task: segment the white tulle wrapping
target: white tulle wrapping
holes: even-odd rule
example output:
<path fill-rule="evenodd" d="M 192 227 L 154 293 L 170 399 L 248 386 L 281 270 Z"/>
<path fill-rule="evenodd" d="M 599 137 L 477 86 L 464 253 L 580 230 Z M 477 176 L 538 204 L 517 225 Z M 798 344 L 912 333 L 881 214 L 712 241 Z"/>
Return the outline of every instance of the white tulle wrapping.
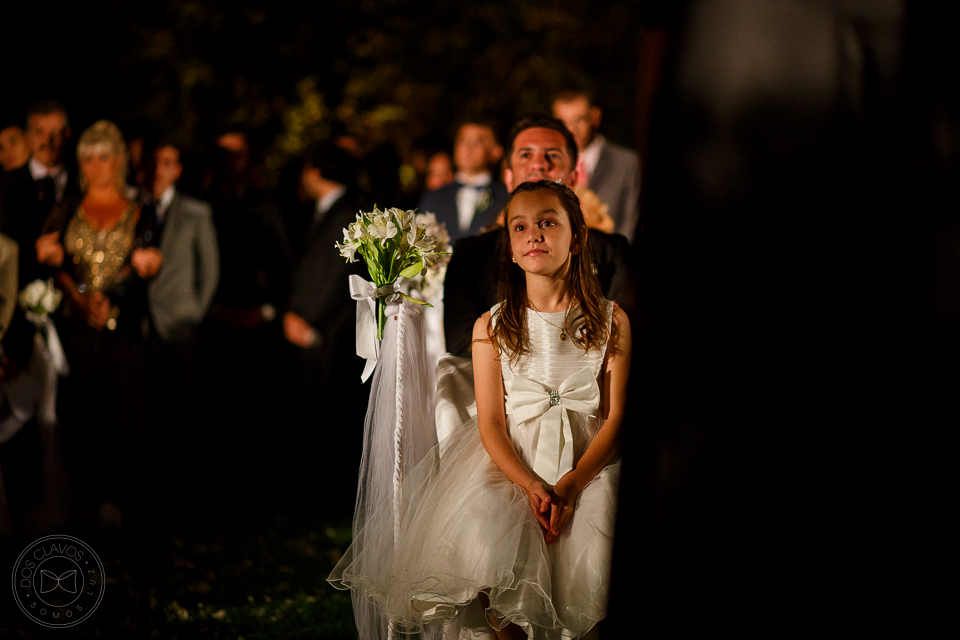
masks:
<path fill-rule="evenodd" d="M 556 542 L 547 546 L 523 490 L 512 484 L 490 458 L 482 444 L 475 416 L 469 418 L 440 442 L 416 466 L 406 472 L 403 485 L 404 507 L 398 537 L 394 533 L 392 508 L 367 509 L 363 528 L 355 531 L 354 542 L 330 576 L 335 587 L 354 589 L 355 602 L 375 603 L 382 629 L 389 618 L 398 633 L 421 633 L 426 637 L 463 638 L 489 638 L 490 629 L 477 596 L 481 590 L 488 593 L 491 609 L 525 629 L 532 638 L 552 639 L 586 636 L 605 615 L 619 463 L 610 464 L 600 472 L 578 497 L 574 517 Z M 586 365 L 598 375 L 604 353 L 569 351 L 569 342 L 561 352 L 538 358 L 540 365 L 549 364 L 548 380 L 560 380 Z M 508 429 L 521 457 L 531 465 L 540 420 L 519 424 L 508 414 Z M 579 459 L 603 421 L 576 414 L 574 420 L 575 458 Z M 445 389 L 445 384 L 465 381 L 466 361 L 446 361 L 448 380 L 438 379 L 439 395 L 455 398 L 470 390 Z M 556 342 L 555 332 L 529 326 L 536 343 Z M 360 638 L 384 638 L 361 627 Z"/>
<path fill-rule="evenodd" d="M 364 428 L 364 446 L 360 470 L 353 529 L 355 538 L 350 552 L 362 553 L 361 569 L 371 570 L 393 555 L 395 478 L 398 471 L 396 451 L 401 451 L 399 472 L 404 474 L 433 449 L 436 442 L 433 407 L 433 395 L 428 379 L 425 357 L 423 316 L 418 305 L 402 301 L 402 350 L 398 350 L 398 330 L 401 324 L 401 304 L 392 304 L 387 307 L 387 320 L 376 369 L 374 373 Z M 356 621 L 360 638 L 367 640 L 378 640 L 388 638 L 387 619 L 364 594 L 355 590 L 352 594 Z M 362 533 L 375 517 L 387 521 L 384 538 L 376 545 L 364 544 Z M 398 406 L 402 417 L 400 441 L 396 441 Z M 400 512 L 409 497 L 401 494 Z M 397 393 L 398 372 L 401 380 L 399 403 Z"/>
<path fill-rule="evenodd" d="M 577 500 L 577 510 L 570 525 L 553 545 L 546 545 L 528 504 L 525 492 L 511 483 L 488 456 L 481 443 L 474 419 L 450 436 L 442 461 L 432 454 L 406 476 L 404 493 L 416 497 L 403 519 L 399 545 L 393 544 L 389 509 L 371 518 L 333 574 L 344 586 L 365 594 L 396 622 L 398 631 L 412 633 L 425 629 L 452 638 L 484 634 L 489 630 L 476 597 L 481 589 L 490 590 L 491 608 L 532 631 L 535 638 L 575 637 L 587 633 L 605 613 L 614 512 L 610 507 L 617 488 L 619 464 L 609 465 L 588 486 Z M 372 548 L 390 552 L 370 554 Z"/>

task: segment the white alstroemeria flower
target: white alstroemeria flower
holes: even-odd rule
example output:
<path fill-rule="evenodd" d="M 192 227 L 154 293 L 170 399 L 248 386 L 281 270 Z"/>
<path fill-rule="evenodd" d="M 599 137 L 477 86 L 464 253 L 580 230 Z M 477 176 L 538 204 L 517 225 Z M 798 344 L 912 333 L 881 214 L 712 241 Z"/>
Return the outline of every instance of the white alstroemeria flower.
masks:
<path fill-rule="evenodd" d="M 375 216 L 370 218 L 365 228 L 366 231 L 369 236 L 374 239 L 380 239 L 386 237 L 386 225 L 380 216 Z"/>
<path fill-rule="evenodd" d="M 350 224 L 344 231 L 344 242 L 359 242 L 362 240 L 364 233 L 364 227 L 361 221 L 358 218 L 358 221 Z"/>
<path fill-rule="evenodd" d="M 423 234 L 418 240 L 415 246 L 422 251 L 427 251 L 434 252 L 436 245 L 435 239 L 431 235 Z"/>
<path fill-rule="evenodd" d="M 418 237 L 422 230 L 415 225 L 407 229 L 405 235 L 406 241 L 411 247 L 415 247 L 417 242 Z"/>
<path fill-rule="evenodd" d="M 389 218 L 381 219 L 376 227 L 376 233 L 371 229 L 371 234 L 378 238 L 380 238 L 381 246 L 385 246 L 387 241 L 397 235 L 398 231 L 397 227 L 393 220 Z"/>
<path fill-rule="evenodd" d="M 415 211 L 405 211 L 398 209 L 391 209 L 396 218 L 399 223 L 401 228 L 405 230 L 415 225 Z"/>
<path fill-rule="evenodd" d="M 49 312 L 57 308 L 62 298 L 62 292 L 55 288 L 50 287 L 46 290 L 42 296 L 40 301 L 40 305 Z"/>
<path fill-rule="evenodd" d="M 450 239 L 444 225 L 440 224 L 433 213 L 420 213 L 416 214 L 416 223 L 425 229 L 426 234 L 432 237 L 438 250 L 445 250 L 448 244 Z"/>
<path fill-rule="evenodd" d="M 344 229 L 344 240 L 343 244 L 339 243 L 334 243 L 342 256 L 352 263 L 357 261 L 355 254 L 362 244 L 360 240 L 352 238 L 349 229 Z"/>

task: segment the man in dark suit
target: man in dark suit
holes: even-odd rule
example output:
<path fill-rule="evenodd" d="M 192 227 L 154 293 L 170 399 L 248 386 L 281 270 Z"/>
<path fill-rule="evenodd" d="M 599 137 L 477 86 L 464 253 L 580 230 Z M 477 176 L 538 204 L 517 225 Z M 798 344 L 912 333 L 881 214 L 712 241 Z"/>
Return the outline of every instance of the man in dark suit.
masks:
<path fill-rule="evenodd" d="M 348 264 L 335 248 L 335 242 L 343 242 L 343 229 L 355 220 L 361 204 L 354 190 L 356 170 L 352 157 L 338 146 L 328 145 L 320 148 L 305 162 L 301 177 L 302 190 L 315 202 L 314 216 L 307 233 L 304 255 L 296 269 L 288 309 L 283 318 L 284 335 L 288 341 L 299 348 L 303 386 L 299 393 L 303 426 L 297 432 L 299 453 L 305 456 L 295 470 L 309 474 L 314 465 L 311 458 L 319 448 L 337 452 L 335 469 L 325 471 L 334 477 L 355 474 L 360 462 L 364 417 L 369 384 L 361 384 L 360 377 L 364 362 L 355 353 L 355 325 L 356 305 L 350 296 L 348 278 L 351 274 L 362 274 L 363 262 Z M 334 508 L 345 514 L 350 513 L 354 497 L 352 492 L 330 492 Z"/>
<path fill-rule="evenodd" d="M 609 213 L 616 225 L 615 230 L 633 242 L 639 219 L 640 169 L 640 158 L 635 152 L 606 140 L 597 130 L 601 122 L 602 112 L 593 102 L 589 93 L 577 91 L 564 91 L 557 95 L 552 104 L 553 115 L 564 122 L 574 135 L 579 150 L 578 181 L 596 193 L 601 200 L 609 206 Z"/>
<path fill-rule="evenodd" d="M 42 101 L 31 106 L 27 114 L 27 137 L 32 150 L 32 157 L 24 166 L 11 172 L 0 208 L 0 230 L 20 244 L 19 283 L 21 288 L 38 276 L 39 271 L 33 246 L 48 215 L 55 204 L 61 202 L 65 196 L 77 193 L 76 181 L 66 165 L 64 155 L 71 133 L 67 114 L 62 105 L 53 101 Z"/>
<path fill-rule="evenodd" d="M 37 262 L 34 245 L 48 216 L 55 204 L 78 192 L 75 179 L 66 166 L 65 154 L 71 133 L 67 112 L 62 105 L 52 100 L 32 104 L 27 113 L 27 139 L 33 155 L 25 165 L 6 174 L 0 206 L 0 232 L 10 237 L 18 246 L 16 288 L 21 291 L 29 282 L 47 275 Z M 40 480 L 38 471 L 43 454 L 41 447 L 41 432 L 36 419 L 30 419 L 17 435 L 0 449 L 0 464 L 6 473 L 11 512 L 15 523 L 21 523 L 28 511 L 38 504 Z M 22 309 L 17 304 L 2 344 L 4 355 L 10 358 L 6 368 L 8 376 L 30 367 L 36 329 L 27 319 Z"/>
<path fill-rule="evenodd" d="M 151 391 L 155 395 L 150 414 L 155 420 L 155 438 L 164 453 L 159 458 L 176 481 L 169 485 L 175 496 L 188 480 L 188 472 L 197 461 L 188 461 L 190 452 L 194 451 L 196 363 L 199 327 L 211 304 L 219 279 L 219 256 L 210 205 L 177 191 L 176 184 L 182 173 L 179 148 L 172 144 L 161 144 L 153 154 L 153 204 L 144 208 L 143 215 L 154 214 L 157 228 L 146 233 L 159 233 L 158 245 L 163 257 L 162 267 L 148 287 L 148 302 L 154 337 L 151 352 Z"/>
<path fill-rule="evenodd" d="M 65 154 L 71 131 L 66 111 L 60 103 L 53 101 L 40 101 L 31 106 L 27 113 L 27 138 L 33 154 L 25 165 L 6 174 L 0 206 L 0 232 L 8 236 L 18 244 L 18 290 L 22 290 L 29 282 L 47 275 L 37 262 L 34 245 L 52 208 L 66 197 L 78 195 L 79 191 L 75 177 L 66 165 Z M 32 340 L 35 329 L 26 319 L 19 307 L 15 312 L 4 345 L 7 354 L 22 368 L 26 368 L 32 352 Z"/>
<path fill-rule="evenodd" d="M 420 212 L 431 212 L 444 224 L 452 243 L 462 237 L 479 233 L 481 229 L 492 224 L 505 203 L 508 195 L 506 187 L 493 175 L 493 169 L 502 157 L 503 149 L 497 143 L 492 126 L 468 121 L 459 127 L 454 146 L 455 181 L 425 194 L 419 208 Z"/>
<path fill-rule="evenodd" d="M 500 264 L 499 238 L 501 234 L 499 229 L 473 237 L 463 238 L 456 243 L 446 274 L 444 288 L 444 331 L 447 351 L 461 357 L 469 356 L 473 327 L 476 319 L 496 303 Z M 511 131 L 504 180 L 510 191 L 523 182 L 547 179 L 572 184 L 576 182 L 577 146 L 571 133 L 560 120 L 546 116 L 530 116 L 520 120 Z M 629 308 L 632 289 L 628 261 L 629 242 L 622 235 L 590 230 L 590 242 L 602 290 L 606 296 Z"/>

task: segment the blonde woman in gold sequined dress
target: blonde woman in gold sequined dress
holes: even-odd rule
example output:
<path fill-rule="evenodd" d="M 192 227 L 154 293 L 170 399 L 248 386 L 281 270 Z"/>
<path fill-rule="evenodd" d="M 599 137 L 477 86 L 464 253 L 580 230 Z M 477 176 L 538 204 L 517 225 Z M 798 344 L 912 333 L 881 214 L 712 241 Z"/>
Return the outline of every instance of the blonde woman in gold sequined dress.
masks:
<path fill-rule="evenodd" d="M 56 269 L 53 278 L 64 293 L 64 306 L 58 321 L 71 373 L 62 383 L 58 405 L 64 426 L 74 496 L 84 523 L 109 528 L 119 527 L 126 516 L 141 512 L 151 483 L 150 445 L 145 421 L 147 311 L 145 282 L 158 273 L 163 257 L 155 246 L 156 229 L 152 220 L 141 219 L 141 206 L 127 198 L 125 176 L 128 157 L 122 136 L 115 123 L 100 120 L 86 130 L 78 140 L 77 152 L 83 200 L 55 208 L 44 226 L 46 232 L 36 243 L 38 262 Z"/>

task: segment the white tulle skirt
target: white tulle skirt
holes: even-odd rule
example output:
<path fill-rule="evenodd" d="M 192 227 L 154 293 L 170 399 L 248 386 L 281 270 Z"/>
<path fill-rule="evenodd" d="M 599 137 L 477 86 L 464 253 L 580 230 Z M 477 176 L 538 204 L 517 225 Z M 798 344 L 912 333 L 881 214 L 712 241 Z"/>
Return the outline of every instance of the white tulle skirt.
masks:
<path fill-rule="evenodd" d="M 488 636 L 490 629 L 477 595 L 486 593 L 492 612 L 524 628 L 532 638 L 567 638 L 585 635 L 605 615 L 619 466 L 616 462 L 605 467 L 579 496 L 571 522 L 554 544 L 547 545 L 523 490 L 512 483 L 492 461 L 482 444 L 474 417 L 437 446 L 403 480 L 404 513 L 398 527 L 389 508 L 371 516 L 329 578 L 337 588 L 351 589 L 381 610 L 401 633 L 441 634 L 446 638 Z"/>

